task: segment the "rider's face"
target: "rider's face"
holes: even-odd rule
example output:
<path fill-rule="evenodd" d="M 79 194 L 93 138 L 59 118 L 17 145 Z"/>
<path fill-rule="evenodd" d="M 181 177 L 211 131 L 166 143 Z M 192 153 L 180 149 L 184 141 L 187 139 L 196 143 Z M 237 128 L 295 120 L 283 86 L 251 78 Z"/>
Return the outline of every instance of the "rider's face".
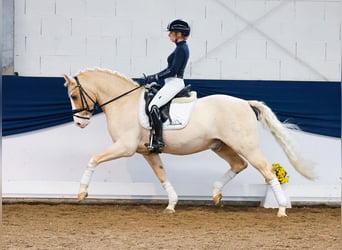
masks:
<path fill-rule="evenodd" d="M 179 32 L 170 31 L 168 35 L 170 39 L 172 42 L 176 42 L 184 39 L 183 38 L 183 37 L 181 33 Z"/>
<path fill-rule="evenodd" d="M 171 33 L 170 31 L 168 35 L 169 37 L 172 42 L 176 42 L 177 38 L 176 32 L 171 31 Z"/>

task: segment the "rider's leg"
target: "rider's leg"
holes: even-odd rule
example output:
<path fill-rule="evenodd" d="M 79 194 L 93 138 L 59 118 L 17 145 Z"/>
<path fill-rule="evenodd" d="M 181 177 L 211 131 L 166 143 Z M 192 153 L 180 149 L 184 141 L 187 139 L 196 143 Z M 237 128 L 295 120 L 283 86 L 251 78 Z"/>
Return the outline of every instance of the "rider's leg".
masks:
<path fill-rule="evenodd" d="M 157 93 L 149 105 L 150 116 L 152 121 L 152 127 L 155 132 L 156 137 L 152 142 L 152 149 L 153 151 L 157 150 L 158 151 L 165 146 L 163 141 L 162 134 L 163 125 L 161 119 L 159 108 L 170 101 L 177 93 L 185 87 L 183 79 L 175 78 L 167 78 L 164 85 Z"/>
<path fill-rule="evenodd" d="M 167 78 L 163 87 L 159 90 L 150 103 L 148 108 L 150 112 L 152 108 L 155 105 L 159 108 L 167 103 L 178 93 L 182 90 L 185 86 L 183 79 L 177 78 Z"/>
<path fill-rule="evenodd" d="M 159 109 L 155 104 L 154 107 L 153 105 L 150 112 L 150 116 L 152 121 L 152 126 L 155 132 L 155 137 L 152 143 L 153 148 L 161 149 L 164 147 L 163 136 L 163 126 Z"/>

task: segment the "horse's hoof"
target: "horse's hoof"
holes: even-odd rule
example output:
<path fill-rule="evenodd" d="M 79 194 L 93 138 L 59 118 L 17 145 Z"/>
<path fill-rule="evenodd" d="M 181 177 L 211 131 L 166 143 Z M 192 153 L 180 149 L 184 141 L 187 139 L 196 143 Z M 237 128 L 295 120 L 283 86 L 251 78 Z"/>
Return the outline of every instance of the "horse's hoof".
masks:
<path fill-rule="evenodd" d="M 285 217 L 287 217 L 287 214 L 285 213 L 279 213 L 278 211 L 277 216 L 278 218 Z"/>
<path fill-rule="evenodd" d="M 287 217 L 286 211 L 286 207 L 279 207 L 277 215 L 277 217 L 281 218 L 282 217 Z"/>
<path fill-rule="evenodd" d="M 222 198 L 222 194 L 220 193 L 216 193 L 218 194 L 214 195 L 213 199 L 214 205 L 217 205 L 215 206 L 219 205 L 220 202 Z"/>
<path fill-rule="evenodd" d="M 77 201 L 81 201 L 85 199 L 88 195 L 88 193 L 86 192 L 82 192 L 78 194 L 78 196 Z"/>
<path fill-rule="evenodd" d="M 169 208 L 165 208 L 167 209 L 164 209 L 163 213 L 168 214 L 174 214 L 175 213 L 175 209 Z"/>

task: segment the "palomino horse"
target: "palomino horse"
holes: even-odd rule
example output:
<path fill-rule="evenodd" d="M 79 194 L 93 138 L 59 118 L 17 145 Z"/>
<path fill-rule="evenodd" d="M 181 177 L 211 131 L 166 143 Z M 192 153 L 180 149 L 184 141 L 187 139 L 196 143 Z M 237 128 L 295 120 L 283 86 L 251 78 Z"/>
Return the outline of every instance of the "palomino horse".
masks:
<path fill-rule="evenodd" d="M 213 186 L 213 195 L 214 203 L 218 204 L 222 198 L 221 191 L 224 185 L 228 182 L 237 174 L 247 167 L 247 161 L 257 169 L 270 184 L 279 205 L 278 217 L 286 216 L 287 201 L 277 178 L 273 172 L 271 165 L 260 152 L 258 142 L 258 129 L 257 124 L 258 120 L 271 132 L 284 151 L 291 163 L 300 174 L 309 179 L 315 178 L 311 163 L 301 159 L 294 149 L 290 141 L 286 124 L 281 123 L 266 105 L 258 101 L 248 101 L 225 95 L 212 95 L 194 100 L 188 124 L 185 128 L 172 130 L 164 130 L 164 136 L 165 146 L 162 152 L 179 155 L 186 155 L 210 149 L 230 164 L 230 168 Z M 64 75 L 65 80 L 74 115 L 74 121 L 78 127 L 83 128 L 87 126 L 96 105 L 102 108 L 107 120 L 108 129 L 113 142 L 111 146 L 99 153 L 92 156 L 82 177 L 78 197 L 79 202 L 88 196 L 87 189 L 96 166 L 103 162 L 129 156 L 138 153 L 142 154 L 152 168 L 168 195 L 169 202 L 165 211 L 174 212 L 178 197 L 166 174 L 159 154 L 149 152 L 144 144 L 148 142 L 150 131 L 142 126 L 139 121 L 139 110 L 140 101 L 144 88 L 132 80 L 116 72 L 99 69 L 92 69 L 78 73 L 75 78 Z"/>

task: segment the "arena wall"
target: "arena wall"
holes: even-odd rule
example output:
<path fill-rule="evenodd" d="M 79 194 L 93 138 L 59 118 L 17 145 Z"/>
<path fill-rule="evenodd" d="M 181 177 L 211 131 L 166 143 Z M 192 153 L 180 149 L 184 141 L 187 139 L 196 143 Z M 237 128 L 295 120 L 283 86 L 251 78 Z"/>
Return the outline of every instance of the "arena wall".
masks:
<path fill-rule="evenodd" d="M 168 39 L 165 29 L 169 21 L 176 18 L 188 20 L 193 30 L 189 40 L 191 56 L 185 79 L 213 79 L 321 81 L 341 81 L 341 1 L 294 0 L 290 1 L 255 0 L 190 0 L 186 1 L 132 0 L 14 0 L 14 26 L 13 71 L 22 76 L 60 76 L 66 73 L 72 75 L 86 68 L 100 67 L 119 71 L 131 77 L 139 77 L 144 73 L 154 73 L 166 66 L 166 58 L 173 48 Z M 74 198 L 77 193 L 79 180 L 90 156 L 111 144 L 102 114 L 95 116 L 90 127 L 85 130 L 78 130 L 72 123 L 22 134 L 3 137 L 2 188 L 4 198 Z M 291 178 L 287 191 L 292 200 L 298 202 L 335 203 L 341 200 L 341 139 L 302 132 L 292 132 L 302 154 L 317 163 L 316 168 L 320 178 L 314 182 L 306 180 L 295 172 L 274 140 L 267 132 L 260 128 L 262 150 L 270 161 L 283 163 Z M 89 190 L 90 198 L 113 199 L 165 199 L 166 195 L 153 173 L 140 155 L 106 163 L 97 169 Z M 167 172 L 182 200 L 211 200 L 211 187 L 213 182 L 227 170 L 225 163 L 210 152 L 205 152 L 190 156 L 176 156 L 162 155 Z M 224 188 L 224 200 L 245 201 L 260 201 L 265 193 L 266 186 L 262 176 L 251 166 Z"/>
<path fill-rule="evenodd" d="M 141 77 L 142 73 L 152 73 L 165 67 L 167 56 L 173 48 L 167 36 L 166 28 L 171 19 L 180 18 L 187 20 L 193 29 L 188 42 L 191 49 L 191 57 L 185 78 L 210 79 L 314 80 L 339 81 L 341 69 L 341 1 L 297 0 L 276 1 L 270 0 L 190 0 L 184 1 L 142 0 L 15 0 L 15 11 L 14 68 L 21 75 L 48 76 L 60 76 L 64 73 L 74 74 L 88 67 L 99 67 L 113 69 L 132 77 Z"/>
<path fill-rule="evenodd" d="M 22 198 L 76 198 L 80 179 L 88 161 L 92 155 L 110 145 L 111 141 L 108 134 L 103 113 L 93 117 L 92 122 L 85 130 L 81 130 L 71 123 L 43 130 L 3 138 L 3 197 Z M 319 178 L 315 181 L 310 181 L 299 175 L 290 164 L 281 149 L 270 134 L 260 127 L 261 150 L 270 162 L 279 162 L 284 166 L 290 177 L 290 181 L 287 188 L 288 194 L 294 202 L 335 203 L 340 201 L 341 163 L 340 154 L 341 148 L 340 139 L 301 132 L 293 132 L 292 136 L 295 140 L 302 156 L 313 161 Z M 93 179 L 89 188 L 89 198 L 114 199 L 166 199 L 166 194 L 160 185 L 152 170 L 139 154 L 133 157 L 120 159 L 102 164 L 96 169 Z M 185 156 L 175 156 L 163 154 L 161 156 L 170 179 L 182 200 L 211 200 L 212 184 L 227 171 L 228 165 L 209 150 L 195 155 Z M 223 192 L 224 200 L 233 201 L 260 201 L 265 194 L 266 184 L 260 173 L 250 166 L 227 185 Z"/>

